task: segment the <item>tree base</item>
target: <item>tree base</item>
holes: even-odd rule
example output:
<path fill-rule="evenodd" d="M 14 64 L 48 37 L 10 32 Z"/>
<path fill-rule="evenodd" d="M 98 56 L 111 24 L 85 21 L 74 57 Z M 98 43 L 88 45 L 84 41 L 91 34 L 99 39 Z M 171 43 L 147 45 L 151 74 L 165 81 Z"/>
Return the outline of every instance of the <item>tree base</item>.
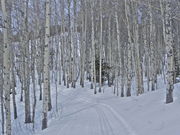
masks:
<path fill-rule="evenodd" d="M 95 89 L 94 94 L 97 94 L 97 91 Z"/>
<path fill-rule="evenodd" d="M 167 94 L 166 97 L 166 104 L 171 103 L 173 102 L 173 98 L 172 94 Z"/>
<path fill-rule="evenodd" d="M 42 94 L 40 94 L 39 99 L 41 102 L 42 98 Z"/>
<path fill-rule="evenodd" d="M 91 83 L 91 85 L 90 89 L 93 89 L 93 83 Z"/>
<path fill-rule="evenodd" d="M 124 97 L 124 93 L 121 93 L 121 97 Z"/>
<path fill-rule="evenodd" d="M 131 94 L 130 89 L 129 91 L 128 89 L 126 94 L 128 98 L 129 96 L 130 98 Z"/>
<path fill-rule="evenodd" d="M 52 107 L 51 103 L 48 103 L 48 111 L 51 111 Z"/>
<path fill-rule="evenodd" d="M 99 88 L 99 92 L 100 94 L 102 90 L 100 89 L 102 88 Z"/>
<path fill-rule="evenodd" d="M 47 127 L 47 119 L 43 119 L 42 122 L 42 130 L 46 129 Z"/>
<path fill-rule="evenodd" d="M 29 118 L 25 118 L 25 123 L 32 123 L 31 118 L 32 117 L 27 117 Z"/>

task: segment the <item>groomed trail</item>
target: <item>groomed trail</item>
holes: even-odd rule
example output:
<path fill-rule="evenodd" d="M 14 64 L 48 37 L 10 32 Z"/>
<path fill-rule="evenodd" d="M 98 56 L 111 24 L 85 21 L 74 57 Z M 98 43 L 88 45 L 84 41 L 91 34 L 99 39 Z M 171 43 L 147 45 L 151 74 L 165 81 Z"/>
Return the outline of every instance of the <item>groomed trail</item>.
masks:
<path fill-rule="evenodd" d="M 79 88 L 75 90 L 73 90 L 66 95 L 64 92 L 64 100 L 61 106 L 63 109 L 61 113 L 60 119 L 56 120 L 50 124 L 50 125 L 49 129 L 42 134 L 45 135 L 96 135 L 116 135 L 120 134 L 125 135 L 137 135 L 135 132 L 125 119 L 115 110 L 109 105 L 104 103 L 100 101 L 100 95 L 102 95 L 102 93 L 98 95 L 92 95 L 93 91 L 94 90 L 88 90 L 83 88 Z M 53 126 L 51 126 L 52 123 Z"/>
<path fill-rule="evenodd" d="M 168 105 L 164 104 L 164 91 L 160 89 L 155 92 L 147 92 L 141 96 L 123 97 L 125 98 L 118 97 L 113 94 L 113 88 L 105 87 L 104 89 L 104 93 L 93 94 L 93 90 L 89 89 L 89 84 L 87 83 L 85 88 L 78 87 L 75 89 L 72 88 L 68 89 L 65 88 L 59 91 L 58 106 L 58 110 L 57 117 L 49 121 L 47 129 L 36 133 L 36 135 L 146 135 L 167 135 L 171 133 L 174 135 L 179 135 L 180 127 L 180 115 L 176 112 L 180 111 L 180 109 L 176 107 L 179 106 L 180 102 L 177 97 L 175 103 Z M 176 90 L 176 95 L 180 95 L 180 92 Z M 55 95 L 52 99 L 54 100 Z M 179 86 L 176 87 L 179 89 Z"/>

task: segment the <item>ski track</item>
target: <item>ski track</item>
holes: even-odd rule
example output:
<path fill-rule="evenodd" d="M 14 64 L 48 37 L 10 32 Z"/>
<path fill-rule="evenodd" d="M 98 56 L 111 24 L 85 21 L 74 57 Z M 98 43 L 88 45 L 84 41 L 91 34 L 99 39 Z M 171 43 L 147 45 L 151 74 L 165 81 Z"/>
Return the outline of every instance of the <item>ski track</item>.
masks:
<path fill-rule="evenodd" d="M 69 129 L 73 130 L 74 126 L 74 124 L 78 122 L 77 118 L 81 118 L 81 114 L 84 110 L 85 111 L 89 112 L 91 108 L 95 113 L 97 117 L 98 127 L 97 129 L 98 135 L 120 135 L 118 134 L 125 135 L 137 135 L 136 133 L 128 123 L 125 119 L 124 117 L 123 117 L 109 105 L 104 103 L 99 102 L 99 100 L 93 97 L 89 97 L 86 92 L 82 89 L 78 89 L 78 91 L 74 91 L 69 93 L 65 95 L 64 96 L 65 93 L 63 91 L 62 95 L 64 95 L 63 99 L 60 99 L 63 101 L 61 105 L 62 106 L 61 110 L 62 110 L 60 118 L 57 120 L 64 124 L 60 126 L 58 131 L 62 133 L 62 131 L 64 135 L 69 135 L 70 131 Z M 93 132 L 91 128 L 86 127 L 87 132 L 86 130 L 87 135 L 93 135 L 92 131 Z M 75 108 L 71 113 L 68 109 L 71 106 Z M 116 122 L 119 128 L 115 127 L 114 128 L 113 122 Z"/>
<path fill-rule="evenodd" d="M 89 100 L 91 99 L 85 98 L 80 98 L 83 100 L 87 102 L 87 103 L 91 103 L 96 105 L 100 107 L 102 107 L 107 110 L 99 109 L 100 110 L 96 109 L 96 111 L 99 115 L 101 119 L 102 118 L 104 122 L 102 123 L 105 123 L 106 127 L 106 128 L 110 129 L 108 130 L 108 134 L 109 132 L 111 133 L 106 135 L 114 135 L 112 126 L 111 126 L 107 116 L 105 114 L 106 111 L 110 111 L 110 113 L 114 116 L 115 120 L 118 120 L 119 124 L 120 125 L 124 127 L 126 132 L 127 132 L 128 135 L 137 135 L 136 133 L 124 118 L 118 113 L 110 106 L 106 104 L 102 103 L 97 103 L 97 101 L 96 101 L 93 103 L 94 102 Z M 104 135 L 103 133 L 102 135 Z"/>
<path fill-rule="evenodd" d="M 100 107 L 96 106 L 96 111 L 101 118 L 102 118 L 103 122 L 102 125 L 103 123 L 105 128 L 104 129 L 105 133 L 107 133 L 107 135 L 114 135 L 112 126 L 111 125 L 109 121 L 107 116 L 106 116 L 104 112 Z M 104 135 L 103 133 L 102 135 Z M 98 111 L 98 109 L 99 109 L 99 110 Z"/>
<path fill-rule="evenodd" d="M 135 131 L 135 130 L 132 129 L 132 128 L 123 117 L 119 114 L 110 106 L 106 104 L 100 103 L 100 104 L 108 109 L 110 109 L 108 110 L 112 112 L 113 116 L 115 116 L 115 119 L 116 117 L 120 124 L 121 123 L 126 129 L 126 130 L 129 134 L 130 135 L 137 135 Z"/>

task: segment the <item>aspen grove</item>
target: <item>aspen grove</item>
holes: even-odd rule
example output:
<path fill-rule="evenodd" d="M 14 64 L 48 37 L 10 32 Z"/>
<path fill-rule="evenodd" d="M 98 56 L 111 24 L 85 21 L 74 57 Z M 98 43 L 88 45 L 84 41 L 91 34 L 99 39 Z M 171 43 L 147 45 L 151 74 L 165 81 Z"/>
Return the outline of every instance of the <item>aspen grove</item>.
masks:
<path fill-rule="evenodd" d="M 148 93 L 156 92 L 159 88 L 161 80 L 165 87 L 163 87 L 164 101 L 160 103 L 167 105 L 175 103 L 174 85 L 180 83 L 180 0 L 1 0 L 0 5 L 0 104 L 1 107 L 0 112 L 1 135 L 16 135 L 18 124 L 25 130 L 29 130 L 29 134 L 34 134 L 38 131 L 48 129 L 49 123 L 53 116 L 58 114 L 63 109 L 61 99 L 63 89 L 71 89 L 78 90 L 79 86 L 83 89 L 89 89 L 93 96 L 106 93 L 106 88 L 111 88 L 114 97 L 125 98 L 139 97 Z"/>

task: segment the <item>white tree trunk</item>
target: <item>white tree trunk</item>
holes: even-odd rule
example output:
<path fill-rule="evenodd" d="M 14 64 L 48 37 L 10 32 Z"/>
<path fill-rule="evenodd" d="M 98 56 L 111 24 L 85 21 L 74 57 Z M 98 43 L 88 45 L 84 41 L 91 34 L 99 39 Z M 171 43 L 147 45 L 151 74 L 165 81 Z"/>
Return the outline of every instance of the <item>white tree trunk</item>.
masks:
<path fill-rule="evenodd" d="M 119 70 L 120 72 L 120 77 L 121 83 L 120 82 L 121 86 L 122 87 L 123 87 L 122 84 L 123 80 L 122 82 L 123 76 L 123 67 L 122 63 L 123 65 L 122 60 L 122 50 L 119 48 L 121 48 L 120 39 L 120 35 L 119 22 L 118 11 L 117 13 L 118 9 L 117 5 L 118 7 L 117 3 L 115 9 L 116 9 L 115 13 L 116 23 L 117 39 L 117 59 L 118 59 L 116 63 L 116 71 L 114 72 L 117 72 L 117 76 L 115 77 L 118 77 L 119 75 Z M 117 95 L 119 95 L 119 90 L 117 87 Z M 121 89 L 121 94 L 124 93 Z M 117 81 L 119 80 L 118 78 Z"/>
<path fill-rule="evenodd" d="M 131 66 L 131 62 L 132 64 L 131 59 L 131 50 L 132 44 L 131 40 L 132 36 L 131 38 L 130 25 L 129 17 L 130 15 L 130 6 L 129 8 L 130 1 L 128 4 L 128 0 L 125 0 L 125 12 L 127 23 L 128 38 L 127 47 L 128 45 L 128 60 L 127 64 L 128 62 L 127 67 L 127 89 L 126 96 L 131 96 L 131 79 L 132 81 L 131 74 L 131 69 L 132 71 Z"/>
<path fill-rule="evenodd" d="M 171 0 L 165 0 L 166 4 L 165 17 L 165 30 L 166 36 L 165 41 L 166 45 L 167 61 L 167 78 L 166 95 L 166 103 L 170 103 L 173 102 L 173 91 L 174 87 L 173 82 L 174 84 L 173 80 L 174 68 L 174 62 L 173 64 L 174 59 L 173 42 L 172 23 L 171 6 Z"/>
<path fill-rule="evenodd" d="M 103 22 L 102 7 L 102 0 L 100 0 L 100 43 L 99 47 L 100 45 L 99 50 L 99 92 L 101 92 L 102 78 L 102 56 L 103 50 L 102 52 L 103 46 L 102 48 L 103 40 Z"/>
<path fill-rule="evenodd" d="M 4 94 L 3 89 L 3 54 L 1 55 L 0 53 L 0 62 L 2 62 L 2 64 L 0 66 L 1 70 L 0 68 L 0 96 L 1 100 L 0 98 L 1 102 L 1 117 L 2 123 L 1 121 L 2 130 L 2 134 L 4 134 L 4 125 L 5 121 L 4 112 L 4 98 L 3 94 L 4 96 L 3 92 Z"/>
<path fill-rule="evenodd" d="M 65 54 L 65 46 L 64 48 L 65 44 L 65 29 L 64 25 L 65 21 L 64 14 L 64 0 L 61 0 L 61 17 L 62 21 L 61 28 L 62 32 L 61 30 L 61 65 L 59 66 L 62 66 L 62 70 L 63 74 L 62 76 L 63 76 L 62 80 L 64 81 L 64 87 L 66 84 L 66 77 L 65 73 L 66 75 L 65 64 L 65 56 L 64 58 Z M 60 79 L 61 81 L 61 78 Z"/>
<path fill-rule="evenodd" d="M 24 91 L 23 90 L 24 94 L 24 99 L 25 107 L 24 105 L 25 117 L 25 123 L 31 123 L 31 117 L 30 100 L 30 94 L 29 90 L 30 84 L 30 60 L 29 47 L 28 30 L 28 5 L 29 1 L 27 0 L 22 3 L 23 9 L 24 14 L 23 15 L 22 28 L 23 30 L 21 34 L 22 34 L 22 38 L 21 39 L 22 43 L 21 48 L 22 46 L 22 70 L 23 68 L 22 75 L 23 76 L 22 83 L 22 87 Z"/>
<path fill-rule="evenodd" d="M 155 52 L 155 24 L 153 22 L 153 12 L 152 5 L 153 7 L 152 2 L 152 0 L 150 0 L 149 9 L 151 10 L 149 11 L 150 17 L 150 59 L 151 63 L 150 65 L 151 71 L 150 69 L 151 73 L 151 90 L 154 91 L 155 89 L 155 82 L 156 68 L 155 69 L 156 64 L 154 63 L 156 63 Z"/>
<path fill-rule="evenodd" d="M 3 84 L 3 88 L 5 100 L 5 106 L 6 122 L 5 129 L 6 135 L 11 135 L 11 117 L 10 100 L 10 44 L 8 34 L 8 29 L 10 29 L 10 25 L 9 22 L 10 24 L 8 17 L 10 17 L 7 13 L 7 7 L 6 2 L 8 1 L 2 0 L 1 0 L 2 12 L 4 28 L 3 31 L 3 40 L 4 44 L 3 51 L 3 77 L 4 79 Z"/>
<path fill-rule="evenodd" d="M 143 93 L 144 93 L 143 80 L 142 82 L 143 78 L 143 76 L 142 72 L 143 74 L 141 63 L 140 50 L 139 35 L 139 23 L 137 19 L 137 16 L 135 16 L 134 19 L 134 31 L 135 35 L 134 33 L 135 45 L 134 43 L 135 49 L 134 47 L 135 51 L 135 65 L 136 81 L 136 91 L 137 93 L 135 94 L 139 95 Z M 137 3 L 135 3 L 134 6 L 134 13 L 137 15 L 136 13 Z"/>
<path fill-rule="evenodd" d="M 48 128 L 47 127 L 47 115 L 48 111 L 49 95 L 49 91 L 48 93 L 49 89 L 49 50 L 50 38 L 49 40 L 50 34 L 50 0 L 46 0 L 45 7 L 46 5 L 46 19 L 45 36 L 45 43 L 44 50 L 45 48 L 44 53 L 44 76 L 43 93 L 43 114 L 42 125 L 42 129 Z"/>
<path fill-rule="evenodd" d="M 11 47 L 12 49 L 11 50 L 12 52 L 10 58 L 11 56 L 11 83 L 12 95 L 13 105 L 14 115 L 14 119 L 18 118 L 17 117 L 17 113 L 16 100 L 16 93 L 15 89 L 16 85 L 16 77 L 14 69 L 15 71 L 15 64 L 14 59 L 15 57 L 14 52 L 15 52 L 12 45 L 12 47 Z"/>
<path fill-rule="evenodd" d="M 96 88 L 96 70 L 95 55 L 95 39 L 94 35 L 95 37 L 94 28 L 94 10 L 93 12 L 94 6 L 94 0 L 92 0 L 92 4 L 91 7 L 92 5 L 91 10 L 91 19 L 92 25 L 91 30 L 92 34 L 91 32 L 92 36 L 91 34 L 92 46 L 91 45 L 92 53 L 92 59 L 93 73 L 93 80 L 92 80 L 94 83 L 94 87 L 93 85 L 94 89 L 94 94 L 96 94 L 97 93 Z"/>
<path fill-rule="evenodd" d="M 108 60 L 110 68 L 112 67 L 112 47 L 111 32 L 111 15 L 109 15 L 108 24 Z M 109 88 L 112 84 L 112 73 L 109 69 L 108 74 L 108 82 Z"/>

